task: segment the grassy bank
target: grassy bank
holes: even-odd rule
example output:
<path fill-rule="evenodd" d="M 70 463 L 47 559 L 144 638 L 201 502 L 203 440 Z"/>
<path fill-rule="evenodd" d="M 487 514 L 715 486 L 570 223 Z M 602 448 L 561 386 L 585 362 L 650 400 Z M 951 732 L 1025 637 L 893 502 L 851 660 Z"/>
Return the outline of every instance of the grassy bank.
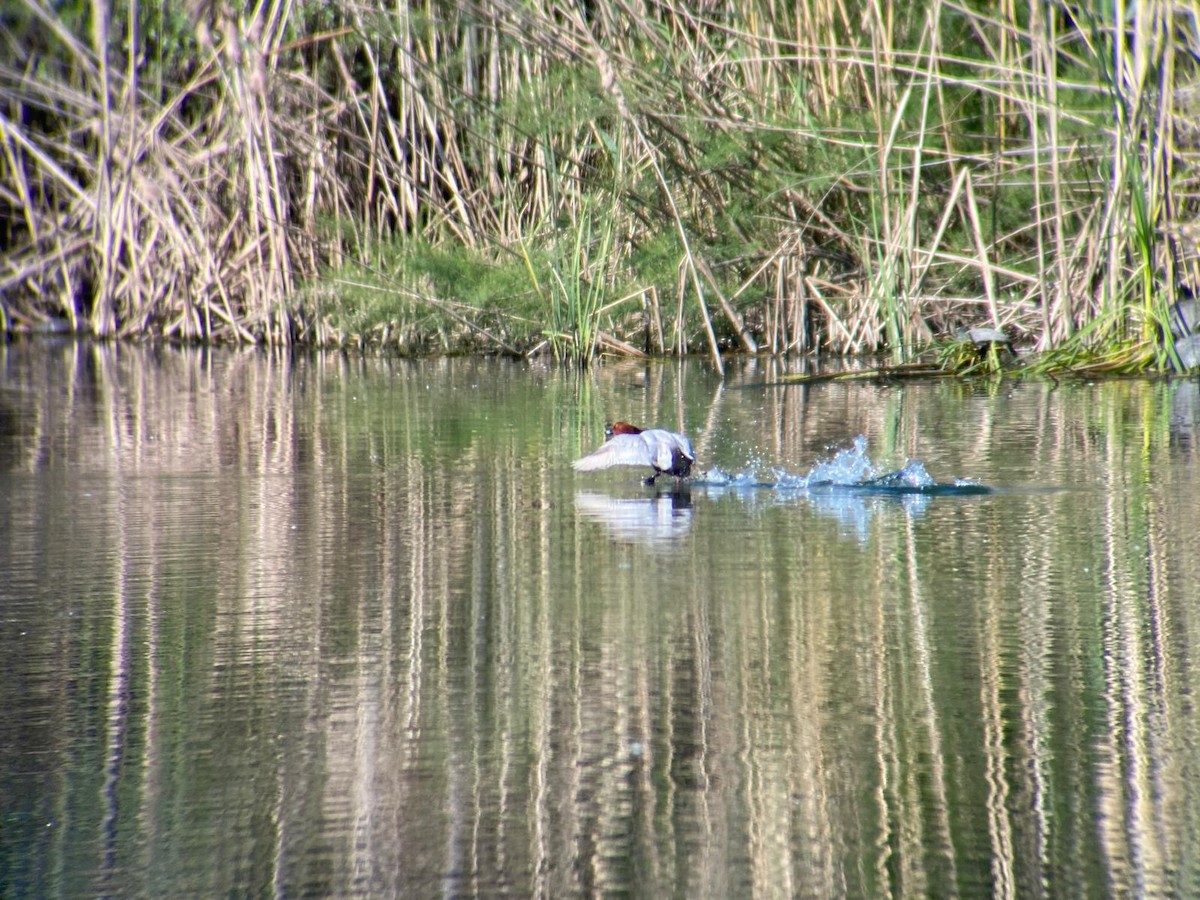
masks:
<path fill-rule="evenodd" d="M 579 360 L 601 353 L 888 351 L 903 360 L 960 325 L 990 325 L 1068 365 L 1166 367 L 1169 350 L 1160 339 L 1171 303 L 1198 285 L 1200 96 L 1196 11 L 1158 0 L 1087 11 L 1048 2 L 985 4 L 741 0 L 595 5 L 488 0 L 379 9 L 351 2 L 265 1 L 254 16 L 222 3 L 97 3 L 54 13 L 40 0 L 18 0 L 4 16 L 0 73 L 0 293 L 5 327 L 22 330 L 54 322 L 103 335 L 155 334 L 193 340 L 376 344 L 411 352 L 543 350 Z"/>

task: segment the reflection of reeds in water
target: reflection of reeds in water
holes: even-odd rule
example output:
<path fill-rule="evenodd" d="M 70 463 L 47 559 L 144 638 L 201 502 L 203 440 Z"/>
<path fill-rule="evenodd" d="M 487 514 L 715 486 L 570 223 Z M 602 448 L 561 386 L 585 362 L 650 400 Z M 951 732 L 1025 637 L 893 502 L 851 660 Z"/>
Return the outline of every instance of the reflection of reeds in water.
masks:
<path fill-rule="evenodd" d="M 711 418 L 707 453 L 720 454 L 724 429 L 749 430 L 751 417 L 772 422 L 762 438 L 788 460 L 811 452 L 811 419 L 878 415 L 870 430 L 903 435 L 920 423 L 930 452 L 954 453 L 956 472 L 1005 471 L 996 456 L 1088 489 L 929 506 L 918 518 L 884 505 L 857 542 L 801 501 L 752 507 L 695 498 L 688 530 L 666 552 L 616 540 L 574 507 L 572 375 L 501 389 L 499 371 L 465 361 L 429 365 L 150 348 L 67 348 L 21 383 L 35 422 L 8 472 L 40 473 L 54 453 L 68 452 L 110 528 L 71 530 L 29 508 L 9 509 L 6 523 L 48 561 L 70 555 L 90 569 L 91 599 L 81 617 L 46 617 L 25 641 L 81 649 L 70 664 L 100 687 L 89 697 L 60 690 L 49 702 L 48 745 L 87 748 L 109 785 L 71 768 L 62 791 L 88 781 L 108 812 L 62 811 L 85 834 L 136 814 L 136 849 L 117 827 L 110 852 L 161 858 L 188 837 L 207 858 L 237 862 L 194 875 L 208 894 L 261 878 L 297 893 L 487 893 L 505 872 L 520 892 L 546 895 L 676 887 L 684 894 L 896 895 L 980 886 L 1007 896 L 1070 883 L 1170 892 L 1195 829 L 1197 720 L 1187 707 L 1190 650 L 1200 639 L 1190 600 L 1197 578 L 1195 489 L 1182 479 L 1167 432 L 1172 385 L 1067 386 L 1020 404 L 952 387 L 893 406 L 847 388 L 775 392 L 751 412 L 719 392 L 706 407 L 686 406 L 687 422 Z M 628 372 L 592 382 L 601 406 L 628 392 Z M 27 348 L 0 348 L 5 371 L 30 373 L 13 362 Z M 653 393 L 683 373 L 654 371 L 645 396 Z M 755 537 L 735 545 L 718 521 Z M 50 375 L 73 365 L 67 391 Z"/>

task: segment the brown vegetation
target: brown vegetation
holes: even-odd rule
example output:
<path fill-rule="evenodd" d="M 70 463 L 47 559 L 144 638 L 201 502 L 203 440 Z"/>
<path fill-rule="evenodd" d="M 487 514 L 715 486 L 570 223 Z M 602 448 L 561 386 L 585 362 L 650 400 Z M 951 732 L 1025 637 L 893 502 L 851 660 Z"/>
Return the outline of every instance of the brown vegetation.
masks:
<path fill-rule="evenodd" d="M 377 9 L 358 3 L 266 2 L 253 9 L 196 0 L 186 10 L 99 1 L 82 14 L 55 12 L 40 0 L 20 0 L 4 22 L 0 71 L 0 314 L 9 330 L 60 320 L 93 333 L 226 341 L 378 343 L 408 350 L 470 348 L 526 352 L 548 344 L 560 355 L 588 358 L 597 350 L 672 352 L 738 350 L 857 352 L 891 347 L 898 359 L 960 324 L 1002 325 L 1025 343 L 1166 362 L 1154 340 L 1179 289 L 1197 289 L 1198 26 L 1194 12 L 1166 1 L 1128 6 L 1106 21 L 1054 3 L 959 5 L 726 0 L 699 6 L 668 1 L 592 5 L 491 0 Z"/>

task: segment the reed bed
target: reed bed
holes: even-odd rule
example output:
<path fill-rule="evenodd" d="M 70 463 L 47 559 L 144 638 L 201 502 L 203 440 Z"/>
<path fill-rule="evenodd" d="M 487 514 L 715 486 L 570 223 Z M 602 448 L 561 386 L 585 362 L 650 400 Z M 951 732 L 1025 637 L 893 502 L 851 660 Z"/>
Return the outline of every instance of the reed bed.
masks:
<path fill-rule="evenodd" d="M 876 0 L 717 0 L 704 4 L 641 0 L 589 7 L 549 1 L 486 0 L 379 7 L 363 3 L 268 0 L 249 9 L 197 0 L 186 8 L 106 0 L 69 13 L 37 0 L 18 0 L 0 32 L 0 310 L 6 330 L 59 327 L 117 336 L 156 335 L 183 340 L 376 344 L 411 351 L 552 352 L 581 361 L 602 353 L 744 352 L 849 354 L 886 349 L 905 361 L 962 325 L 1000 326 L 1054 367 L 1087 357 L 1090 365 L 1140 368 L 1169 366 L 1168 309 L 1200 284 L 1200 84 L 1197 80 L 1200 10 L 1194 2 L 1115 3 L 1107 13 L 1047 2 L 980 4 L 934 0 L 899 7 Z"/>

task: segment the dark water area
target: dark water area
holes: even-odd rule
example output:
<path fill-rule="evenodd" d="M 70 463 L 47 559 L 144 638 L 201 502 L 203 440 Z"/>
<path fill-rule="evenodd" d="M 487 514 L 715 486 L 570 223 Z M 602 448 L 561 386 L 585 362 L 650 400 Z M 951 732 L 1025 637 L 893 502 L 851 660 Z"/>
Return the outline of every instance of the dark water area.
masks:
<path fill-rule="evenodd" d="M 1200 390 L 1198 381 L 760 385 L 786 372 L 768 360 L 735 361 L 723 383 L 701 362 L 605 365 L 591 372 L 496 360 L 404 360 L 164 347 L 18 342 L 0 349 L 0 896 L 689 896 L 1200 896 L 1200 715 L 1194 702 L 1200 635 Z M 575 474 L 569 463 L 597 445 L 612 418 L 686 431 L 699 457 L 691 486 L 643 486 L 638 469 Z M 941 484 L 985 485 L 990 492 L 844 491 L 816 482 L 919 471 Z"/>

